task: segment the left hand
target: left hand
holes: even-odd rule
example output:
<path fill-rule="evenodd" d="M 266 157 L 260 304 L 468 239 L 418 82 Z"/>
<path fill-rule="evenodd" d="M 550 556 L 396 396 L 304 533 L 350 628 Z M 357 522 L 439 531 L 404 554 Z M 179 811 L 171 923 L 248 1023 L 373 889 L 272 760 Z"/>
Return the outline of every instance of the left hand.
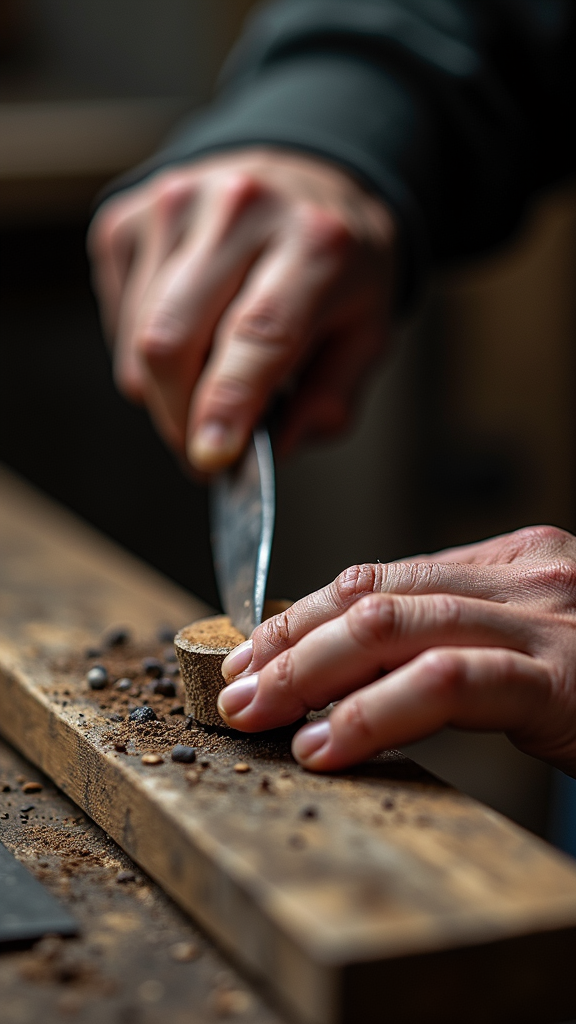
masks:
<path fill-rule="evenodd" d="M 304 726 L 293 739 L 293 754 L 304 767 L 320 771 L 340 770 L 389 748 L 416 741 L 448 725 L 469 730 L 502 731 L 521 750 L 576 776 L 576 537 L 554 527 L 533 527 L 477 544 L 396 563 L 356 566 L 343 572 L 329 587 L 310 595 L 256 629 L 252 638 L 229 655 L 222 668 L 226 678 L 235 680 L 220 694 L 220 712 L 235 730 L 258 731 L 292 723 L 308 712 L 338 701 L 329 717 Z"/>

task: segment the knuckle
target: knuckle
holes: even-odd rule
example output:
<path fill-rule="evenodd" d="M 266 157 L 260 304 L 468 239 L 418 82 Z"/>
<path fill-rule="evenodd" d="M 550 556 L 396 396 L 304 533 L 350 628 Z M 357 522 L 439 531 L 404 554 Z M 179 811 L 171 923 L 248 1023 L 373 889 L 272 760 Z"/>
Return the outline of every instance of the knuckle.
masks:
<path fill-rule="evenodd" d="M 313 251 L 330 252 L 337 254 L 346 252 L 353 241 L 352 231 L 344 216 L 336 210 L 328 209 L 310 204 L 302 204 L 299 211 L 300 222 L 303 235 L 308 245 Z"/>
<path fill-rule="evenodd" d="M 290 322 L 289 310 L 278 298 L 266 300 L 238 313 L 231 324 L 233 334 L 258 345 L 269 347 L 283 348 L 292 342 L 295 335 L 295 331 Z"/>
<path fill-rule="evenodd" d="M 343 726 L 346 732 L 350 732 L 365 739 L 372 740 L 374 736 L 374 731 L 371 724 L 370 716 L 366 714 L 364 703 L 360 694 L 353 694 L 337 706 L 333 714 L 338 721 L 338 725 Z"/>
<path fill-rule="evenodd" d="M 222 184 L 222 197 L 233 205 L 237 203 L 241 205 L 245 202 L 252 200 L 261 196 L 264 190 L 263 184 L 258 177 L 254 173 L 247 169 L 235 169 L 228 172 Z"/>
<path fill-rule="evenodd" d="M 435 648 L 426 651 L 415 660 L 422 671 L 422 676 L 426 687 L 448 696 L 452 696 L 460 692 L 465 682 L 465 676 L 463 656 L 456 648 Z"/>
<path fill-rule="evenodd" d="M 138 352 L 146 362 L 152 364 L 161 363 L 167 360 L 172 360 L 180 355 L 186 342 L 186 327 L 180 318 L 168 310 L 157 310 L 147 318 L 139 328 L 136 346 Z"/>
<path fill-rule="evenodd" d="M 289 614 L 284 611 L 265 621 L 260 628 L 262 638 L 267 645 L 273 649 L 282 647 L 290 643 L 292 634 Z"/>
<path fill-rule="evenodd" d="M 294 659 L 292 650 L 290 649 L 278 655 L 273 665 L 274 671 L 274 681 L 277 689 L 289 694 L 294 688 Z"/>
<path fill-rule="evenodd" d="M 330 595 L 337 608 L 346 608 L 359 598 L 372 593 L 378 589 L 377 577 L 380 566 L 367 563 L 352 565 L 338 575 L 330 586 Z"/>
<path fill-rule="evenodd" d="M 523 582 L 529 585 L 531 589 L 535 588 L 547 592 L 553 592 L 555 596 L 559 593 L 565 601 L 572 601 L 576 595 L 576 565 L 574 561 L 560 558 L 547 561 L 521 574 Z"/>
<path fill-rule="evenodd" d="M 398 603 L 387 595 L 377 594 L 373 594 L 362 597 L 350 607 L 346 614 L 349 631 L 356 643 L 363 647 L 372 648 L 399 631 L 401 613 Z"/>
<path fill-rule="evenodd" d="M 572 539 L 569 533 L 557 527 L 548 525 L 539 525 L 537 526 L 525 527 L 510 534 L 507 540 L 510 550 L 511 558 L 530 554 L 544 550 L 555 551 L 560 550 L 569 543 Z"/>

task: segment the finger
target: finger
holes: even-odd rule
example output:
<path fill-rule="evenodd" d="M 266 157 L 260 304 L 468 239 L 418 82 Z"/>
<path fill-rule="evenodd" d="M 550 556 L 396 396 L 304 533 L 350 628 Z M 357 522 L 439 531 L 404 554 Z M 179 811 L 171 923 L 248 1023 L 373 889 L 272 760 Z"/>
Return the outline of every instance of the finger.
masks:
<path fill-rule="evenodd" d="M 138 223 L 147 204 L 146 190 L 129 190 L 104 204 L 93 219 L 87 235 L 87 248 L 91 261 L 91 273 L 92 283 L 99 300 L 102 321 L 107 338 L 111 340 L 115 337 L 122 293 L 134 252 Z"/>
<path fill-rule="evenodd" d="M 513 651 L 442 648 L 429 651 L 391 675 L 372 684 L 348 697 L 336 706 L 329 719 L 306 726 L 293 738 L 293 755 L 304 766 L 315 771 L 334 771 L 362 761 L 385 749 L 406 744 L 425 737 L 448 725 L 464 729 L 495 730 L 516 733 L 532 732 L 534 720 L 541 723 L 545 720 L 551 689 L 551 681 L 545 664 Z"/>
<path fill-rule="evenodd" d="M 253 633 L 250 660 L 244 654 L 240 661 L 232 655 L 225 659 L 222 667 L 226 679 L 246 670 L 257 671 L 274 657 L 295 644 L 316 627 L 339 616 L 360 599 L 375 592 L 411 596 L 442 593 L 506 603 L 515 593 L 514 576 L 508 576 L 506 567 L 480 567 L 467 564 L 405 561 L 388 563 L 367 563 L 349 567 L 326 587 L 305 597 L 292 605 L 289 609 L 263 622 Z"/>
<path fill-rule="evenodd" d="M 313 345 L 325 318 L 328 298 L 341 274 L 348 237 L 339 219 L 332 213 L 303 204 L 260 260 L 220 326 L 211 358 L 199 383 L 191 411 L 188 432 L 188 451 L 190 460 L 197 468 L 212 471 L 220 470 L 240 454 L 252 429 L 275 393 Z"/>
<path fill-rule="evenodd" d="M 192 177 L 171 177 L 163 180 L 150 191 L 145 209 L 140 213 L 137 223 L 137 234 L 129 270 L 123 283 L 116 335 L 115 356 L 115 376 L 119 387 L 131 397 L 147 397 L 147 378 L 146 367 L 139 344 L 139 325 L 173 253 L 177 250 L 193 215 L 198 186 Z"/>
<path fill-rule="evenodd" d="M 534 644 L 538 625 L 510 609 L 487 602 L 444 595 L 409 597 L 379 594 L 367 597 L 353 605 L 346 613 L 308 633 L 295 647 L 281 654 L 250 679 L 257 679 L 257 688 L 245 706 L 239 696 L 249 694 L 245 678 L 233 683 L 221 694 L 220 709 L 232 727 L 243 730 L 258 731 L 287 724 L 311 710 L 317 710 L 370 682 L 384 671 L 392 670 L 430 648 L 440 645 L 503 647 L 526 651 Z"/>
<path fill-rule="evenodd" d="M 267 198 L 260 184 L 244 174 L 228 177 L 224 184 L 204 189 L 196 198 L 196 214 L 174 248 L 149 254 L 150 271 L 144 269 L 144 283 L 139 285 L 138 293 L 144 297 L 137 303 L 138 313 L 127 329 L 129 347 L 136 352 L 146 370 L 147 403 L 159 429 L 173 446 L 184 450 L 190 398 L 211 344 L 217 323 L 240 287 L 249 268 L 262 248 L 267 222 L 265 206 Z"/>

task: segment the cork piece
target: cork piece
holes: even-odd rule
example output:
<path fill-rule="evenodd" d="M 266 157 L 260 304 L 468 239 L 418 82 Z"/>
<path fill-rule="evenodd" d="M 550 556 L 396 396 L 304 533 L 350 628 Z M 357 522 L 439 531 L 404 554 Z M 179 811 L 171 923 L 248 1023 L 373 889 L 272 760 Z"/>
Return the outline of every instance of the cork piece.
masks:
<path fill-rule="evenodd" d="M 198 620 L 180 630 L 174 640 L 186 696 L 185 711 L 196 720 L 206 725 L 225 726 L 217 708 L 218 695 L 225 685 L 221 670 L 222 663 L 227 654 L 247 638 L 232 625 L 228 616 L 219 615 Z M 264 619 L 290 607 L 291 601 L 273 600 L 265 602 Z"/>

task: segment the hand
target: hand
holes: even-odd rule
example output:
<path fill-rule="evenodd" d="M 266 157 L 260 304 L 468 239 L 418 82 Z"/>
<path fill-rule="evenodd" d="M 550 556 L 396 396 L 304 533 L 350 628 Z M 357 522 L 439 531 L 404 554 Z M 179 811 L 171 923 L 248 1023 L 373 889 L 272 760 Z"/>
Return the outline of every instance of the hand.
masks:
<path fill-rule="evenodd" d="M 307 597 L 256 629 L 252 638 L 229 655 L 223 665 L 224 678 L 236 680 L 221 692 L 220 711 L 234 729 L 257 731 L 291 723 L 310 711 L 338 701 L 329 718 L 306 725 L 293 740 L 293 755 L 307 768 L 322 771 L 338 770 L 372 756 L 380 750 L 413 742 L 447 726 L 471 730 L 503 730 L 518 748 L 576 776 L 576 538 L 554 527 L 533 527 L 470 546 L 396 563 L 356 566 L 343 572 L 330 586 Z"/>
<path fill-rule="evenodd" d="M 250 149 L 204 159 L 192 164 L 167 170 L 107 201 L 94 218 L 88 241 L 105 330 L 114 344 L 116 381 L 124 394 L 146 404 L 163 438 L 202 472 L 213 472 L 232 462 L 243 449 L 253 427 L 279 390 L 291 388 L 281 446 L 286 452 L 307 436 L 335 432 L 346 424 L 362 381 L 385 345 L 388 334 L 395 228 L 388 210 L 347 173 L 318 158 L 281 151 Z"/>

